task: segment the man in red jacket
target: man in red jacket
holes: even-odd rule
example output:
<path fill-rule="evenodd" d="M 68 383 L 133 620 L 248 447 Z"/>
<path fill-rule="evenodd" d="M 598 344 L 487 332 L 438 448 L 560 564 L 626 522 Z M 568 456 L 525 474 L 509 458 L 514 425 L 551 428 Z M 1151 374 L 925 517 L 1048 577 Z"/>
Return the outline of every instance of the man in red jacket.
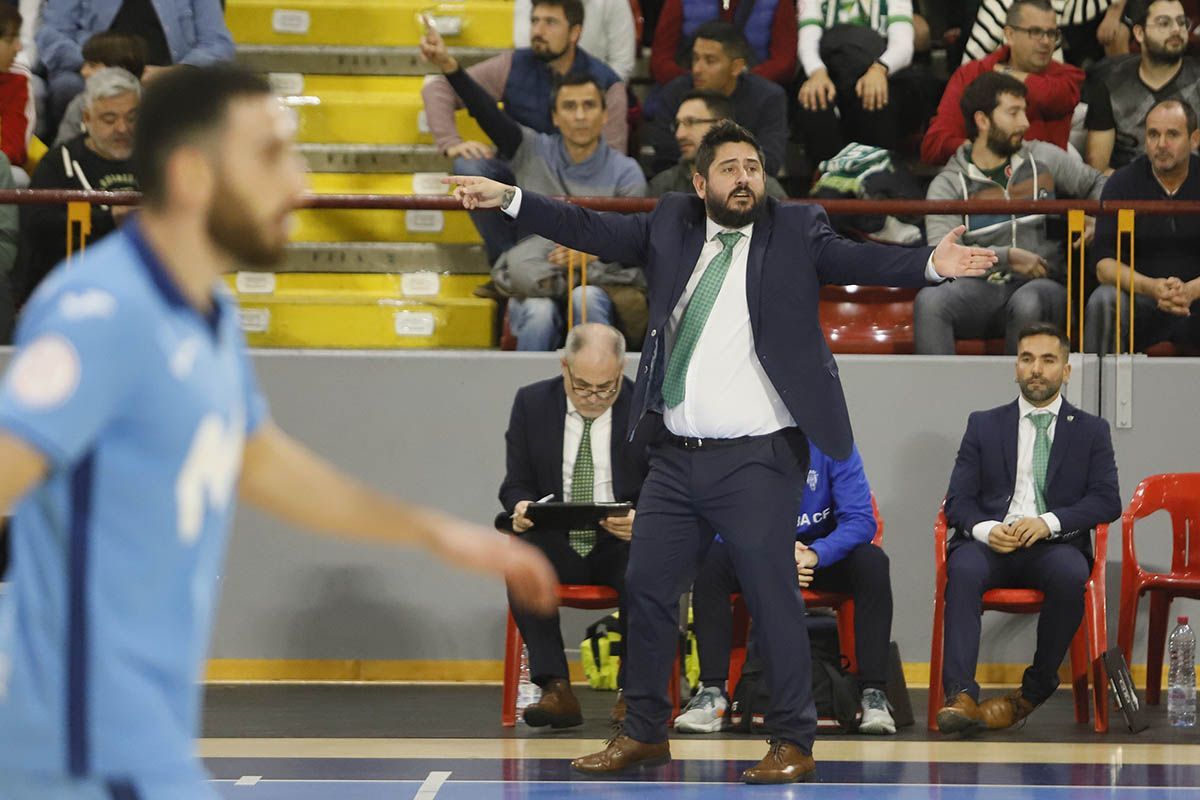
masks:
<path fill-rule="evenodd" d="M 1074 110 L 1078 103 L 1085 74 L 1082 70 L 1053 60 L 1053 55 L 1062 40 L 1056 15 L 1048 0 L 1016 0 L 1009 10 L 1004 31 L 1005 44 L 986 58 L 966 63 L 952 75 L 922 142 L 920 159 L 928 164 L 944 165 L 967 138 L 965 123 L 959 104 L 964 89 L 979 76 L 989 71 L 1006 73 L 1023 82 L 1027 91 L 1028 140 L 1046 141 L 1066 149 Z"/>

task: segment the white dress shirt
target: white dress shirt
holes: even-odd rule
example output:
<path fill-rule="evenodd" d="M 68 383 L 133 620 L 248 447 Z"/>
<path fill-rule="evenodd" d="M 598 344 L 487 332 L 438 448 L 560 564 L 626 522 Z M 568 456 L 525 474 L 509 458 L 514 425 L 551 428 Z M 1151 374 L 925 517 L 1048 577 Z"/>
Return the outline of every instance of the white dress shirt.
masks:
<path fill-rule="evenodd" d="M 611 407 L 592 422 L 590 437 L 594 474 L 593 502 L 615 502 L 611 457 L 612 412 Z M 574 409 L 568 397 L 568 410 L 566 414 L 563 441 L 563 493 L 566 500 L 572 500 L 573 473 L 584 427 L 583 417 Z"/>
<path fill-rule="evenodd" d="M 1053 415 L 1053 419 L 1047 429 L 1047 434 L 1052 445 L 1055 436 L 1057 421 L 1063 401 L 1061 392 L 1050 405 L 1038 409 L 1022 396 L 1018 398 L 1019 415 L 1016 478 L 1012 498 L 1003 523 L 1012 523 L 1024 517 L 1040 517 L 1048 526 L 1053 536 L 1061 531 L 1061 524 L 1056 515 L 1050 512 L 1038 514 L 1032 462 L 1037 429 L 1028 417 L 1029 413 L 1049 413 Z M 987 520 L 974 525 L 971 536 L 987 545 L 990 530 L 1003 522 L 995 520 Z"/>

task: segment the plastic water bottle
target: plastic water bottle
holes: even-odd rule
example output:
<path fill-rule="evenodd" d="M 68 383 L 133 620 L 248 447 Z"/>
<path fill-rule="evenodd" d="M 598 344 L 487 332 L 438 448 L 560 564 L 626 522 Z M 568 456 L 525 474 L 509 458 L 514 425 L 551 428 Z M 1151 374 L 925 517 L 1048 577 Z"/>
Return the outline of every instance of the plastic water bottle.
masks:
<path fill-rule="evenodd" d="M 531 676 L 527 646 L 522 645 L 516 710 L 519 720 L 524 709 L 540 700 L 542 690 L 532 681 Z"/>
<path fill-rule="evenodd" d="M 1195 634 L 1188 624 L 1188 619 L 1185 615 L 1177 618 L 1177 626 L 1172 632 L 1169 639 L 1168 721 L 1172 726 L 1189 728 L 1196 726 L 1195 667 Z"/>

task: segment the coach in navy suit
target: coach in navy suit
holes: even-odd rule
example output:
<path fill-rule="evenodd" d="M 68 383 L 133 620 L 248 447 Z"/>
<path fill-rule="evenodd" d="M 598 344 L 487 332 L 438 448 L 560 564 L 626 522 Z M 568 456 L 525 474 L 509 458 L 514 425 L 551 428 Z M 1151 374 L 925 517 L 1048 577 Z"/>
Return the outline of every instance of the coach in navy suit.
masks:
<path fill-rule="evenodd" d="M 762 152 L 749 132 L 726 120 L 705 135 L 696 156 L 695 195 L 667 194 L 650 214 L 600 214 L 480 178 L 452 177 L 456 194 L 468 208 L 499 207 L 516 220 L 520 233 L 538 233 L 566 246 L 644 268 L 648 285 L 649 324 L 632 403 L 633 426 L 665 427 L 649 452 L 650 472 L 639 501 L 626 584 L 628 608 L 626 697 L 629 709 L 624 729 L 603 751 L 572 762 L 579 771 L 601 775 L 670 760 L 667 727 L 671 706 L 666 691 L 675 649 L 678 599 L 690 584 L 717 530 L 726 542 L 761 640 L 765 673 L 773 691 L 767 722 L 774 734 L 767 757 L 742 775 L 747 782 L 774 783 L 811 779 L 816 772 L 811 752 L 816 726 L 804 616 L 794 560 L 795 518 L 808 468 L 808 438 L 836 459 L 851 453 L 852 433 L 836 364 L 824 340 L 817 314 L 820 283 L 920 286 L 943 277 L 982 273 L 994 260 L 994 253 L 956 244 L 954 231 L 935 250 L 850 243 L 834 234 L 822 209 L 809 205 L 784 205 L 766 197 Z"/>
<path fill-rule="evenodd" d="M 624 623 L 624 587 L 634 515 L 604 520 L 599 531 L 548 530 L 536 527 L 525 513 L 530 504 L 544 498 L 589 502 L 636 501 L 646 474 L 644 446 L 639 453 L 624 437 L 629 423 L 633 382 L 624 377 L 625 355 L 623 334 L 610 326 L 593 323 L 575 326 L 568 334 L 561 361 L 562 375 L 523 387 L 516 393 L 506 434 L 506 474 L 498 494 L 506 514 L 497 520 L 497 527 L 508 527 L 545 553 L 562 583 L 606 585 L 616 589 L 621 598 L 620 620 Z M 558 617 L 538 616 L 509 603 L 529 652 L 531 678 L 542 690 L 541 699 L 523 710 L 524 722 L 534 727 L 566 728 L 582 724 L 581 706 L 570 688 L 568 668 Z M 624 702 L 619 697 L 613 718 L 624 717 Z"/>
<path fill-rule="evenodd" d="M 1122 513 L 1117 471 L 1108 423 L 1069 404 L 1061 397 L 1060 388 L 1070 375 L 1068 338 L 1054 325 L 1038 324 L 1025 328 L 1019 336 L 1016 376 L 1021 396 L 1004 406 L 971 414 L 952 474 L 944 508 L 955 533 L 948 546 L 943 684 L 948 702 L 936 718 L 943 733 L 1006 728 L 1025 718 L 1057 689 L 1059 668 L 1083 617 L 1085 588 L 1093 559 L 1091 534 L 1096 525 L 1114 520 Z M 1036 653 L 1019 689 L 978 704 L 979 686 L 975 679 L 981 628 L 982 594 L 991 588 L 1034 588 L 1046 595 L 1038 620 Z"/>

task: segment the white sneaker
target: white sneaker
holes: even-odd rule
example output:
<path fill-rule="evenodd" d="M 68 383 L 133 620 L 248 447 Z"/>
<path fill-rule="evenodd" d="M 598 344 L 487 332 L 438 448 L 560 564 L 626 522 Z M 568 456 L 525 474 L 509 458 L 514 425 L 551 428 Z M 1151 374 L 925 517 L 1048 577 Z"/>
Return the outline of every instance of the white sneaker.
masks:
<path fill-rule="evenodd" d="M 919 244 L 922 240 L 920 229 L 916 226 L 902 222 L 894 216 L 888 215 L 885 219 L 885 224 L 881 229 L 867 235 L 870 239 L 881 242 L 908 245 Z"/>
<path fill-rule="evenodd" d="M 710 733 L 720 731 L 723 726 L 728 703 L 719 687 L 703 687 L 689 702 L 682 713 L 674 721 L 675 731 L 685 733 Z"/>
<path fill-rule="evenodd" d="M 883 691 L 872 688 L 863 690 L 861 702 L 862 716 L 858 729 L 859 733 L 878 735 L 894 734 L 896 730 L 895 722 L 890 712 L 890 706 Z"/>

